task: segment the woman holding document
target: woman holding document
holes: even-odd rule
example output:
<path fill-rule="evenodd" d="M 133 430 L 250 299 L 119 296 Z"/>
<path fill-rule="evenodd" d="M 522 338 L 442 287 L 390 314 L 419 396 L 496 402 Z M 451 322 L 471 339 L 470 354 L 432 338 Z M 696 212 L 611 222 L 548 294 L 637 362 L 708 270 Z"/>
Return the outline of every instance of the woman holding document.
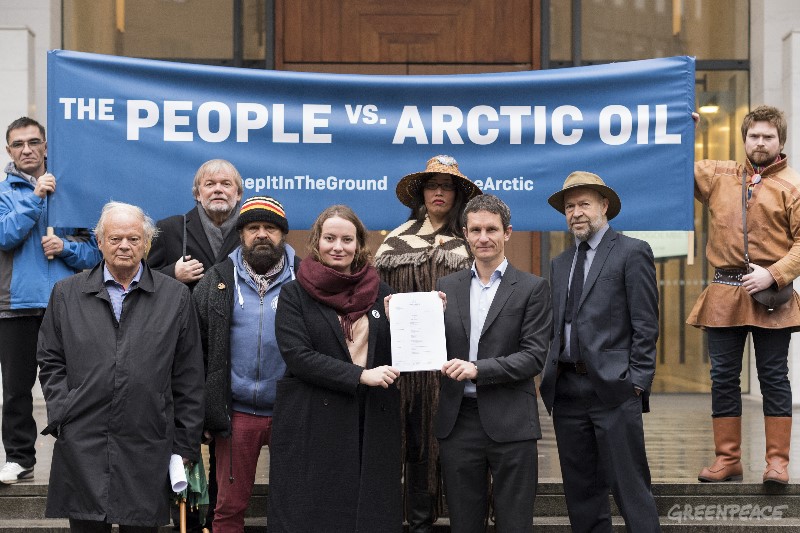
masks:
<path fill-rule="evenodd" d="M 397 185 L 396 194 L 401 203 L 412 209 L 409 220 L 391 232 L 377 251 L 375 265 L 382 280 L 387 283 L 397 292 L 426 292 L 434 289 L 439 278 L 471 266 L 471 257 L 463 237 L 461 216 L 468 200 L 482 193 L 459 169 L 455 159 L 444 154 L 429 159 L 424 171 L 412 173 L 402 178 Z M 407 521 L 410 533 L 426 533 L 432 531 L 432 525 L 441 509 L 440 477 L 437 466 L 438 444 L 432 431 L 433 411 L 438 402 L 440 372 L 436 371 L 407 373 L 397 381 L 401 394 L 401 412 L 403 432 L 403 456 Z"/>
<path fill-rule="evenodd" d="M 322 212 L 310 230 L 309 255 L 301 263 L 296 280 L 282 287 L 276 315 L 276 337 L 288 370 L 277 386 L 271 449 L 268 530 L 272 532 L 333 531 L 398 531 L 402 530 L 400 450 L 399 393 L 394 383 L 400 372 L 391 366 L 391 347 L 389 323 L 385 315 L 383 300 L 392 290 L 379 279 L 366 244 L 366 229 L 349 206 L 335 205 Z"/>

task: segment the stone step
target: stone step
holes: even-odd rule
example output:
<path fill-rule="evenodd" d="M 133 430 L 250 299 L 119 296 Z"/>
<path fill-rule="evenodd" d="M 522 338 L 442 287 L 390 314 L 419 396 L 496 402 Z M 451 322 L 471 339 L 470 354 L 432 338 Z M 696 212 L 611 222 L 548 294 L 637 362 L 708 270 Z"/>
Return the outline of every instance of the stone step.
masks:
<path fill-rule="evenodd" d="M 69 524 L 68 520 L 64 519 L 12 520 L 8 520 L 0 519 L 0 532 L 5 533 L 69 533 Z M 158 533 L 174 533 L 173 527 L 160 527 Z M 117 532 L 118 528 L 114 526 L 111 531 Z"/>
<path fill-rule="evenodd" d="M 778 531 L 795 532 L 800 530 L 800 518 L 783 518 L 779 520 L 702 520 L 680 521 L 662 517 L 660 521 L 663 532 L 680 533 L 738 533 Z M 28 519 L 8 520 L 0 519 L 0 533 L 69 533 L 68 521 L 60 519 Z M 572 533 L 567 517 L 535 517 L 534 522 L 534 530 L 538 533 Z M 267 533 L 266 518 L 246 518 L 245 533 Z M 434 526 L 434 533 L 451 533 L 448 519 L 440 519 Z M 623 533 L 627 531 L 621 518 L 613 517 L 613 532 Z M 159 533 L 168 533 L 174 531 L 171 527 L 166 526 L 159 528 Z M 490 526 L 487 531 L 491 533 L 495 533 L 494 527 Z M 322 526 L 319 531 L 325 531 Z M 112 531 L 117 532 L 116 526 Z"/>
<path fill-rule="evenodd" d="M 686 480 L 676 480 L 653 483 L 653 491 L 660 516 L 682 516 L 694 518 L 697 514 L 710 517 L 717 516 L 741 515 L 745 512 L 765 515 L 777 512 L 784 518 L 800 518 L 800 485 L 774 486 L 757 483 L 702 483 Z M 535 516 L 566 516 L 567 512 L 562 483 L 558 482 L 545 483 L 538 484 L 535 508 Z M 612 515 L 619 515 L 619 510 L 610 496 Z M 742 507 L 750 505 L 745 511 Z"/>
<path fill-rule="evenodd" d="M 662 531 L 673 533 L 738 533 L 780 531 L 793 532 L 800 531 L 800 519 L 785 519 L 778 521 L 755 521 L 742 523 L 729 521 L 700 521 L 689 523 L 676 523 L 662 518 L 660 522 Z M 568 519 L 564 517 L 538 517 L 534 519 L 534 533 L 572 533 Z M 266 533 L 266 519 L 247 520 L 245 528 L 245 533 Z M 441 519 L 433 526 L 434 533 L 451 533 L 449 521 Z M 618 517 L 612 519 L 614 533 L 629 533 L 622 519 Z M 496 533 L 495 528 L 490 525 L 486 532 L 490 533 Z"/>
<path fill-rule="evenodd" d="M 789 485 L 782 487 L 772 487 L 757 483 L 704 484 L 682 479 L 654 483 L 653 490 L 664 528 L 673 531 L 748 531 L 752 528 L 773 527 L 785 528 L 792 525 L 800 532 L 800 485 Z M 19 483 L 14 485 L 0 485 L 0 533 L 23 531 L 66 531 L 66 521 L 44 520 L 47 486 L 41 484 Z M 537 531 L 569 531 L 562 483 L 553 481 L 544 481 L 539 484 L 535 510 Z M 267 484 L 256 484 L 248 511 L 248 531 L 266 531 Z M 437 524 L 437 531 L 449 531 L 449 524 L 445 516 Z M 611 498 L 610 499 L 614 516 L 619 514 Z"/>

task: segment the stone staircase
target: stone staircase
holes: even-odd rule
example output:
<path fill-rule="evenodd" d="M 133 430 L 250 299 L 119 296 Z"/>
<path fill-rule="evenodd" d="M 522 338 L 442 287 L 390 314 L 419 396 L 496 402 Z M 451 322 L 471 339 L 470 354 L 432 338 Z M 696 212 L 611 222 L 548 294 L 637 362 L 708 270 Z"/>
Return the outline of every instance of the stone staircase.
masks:
<path fill-rule="evenodd" d="M 727 533 L 770 531 L 800 532 L 800 485 L 773 488 L 757 483 L 702 484 L 685 480 L 655 482 L 653 489 L 661 518 L 662 529 L 666 532 Z M 47 486 L 42 484 L 21 483 L 8 486 L 0 485 L 0 533 L 68 533 L 68 521 L 44 519 L 44 514 Z M 570 531 L 561 482 L 540 482 L 538 490 L 534 523 L 536 533 L 566 533 Z M 252 497 L 246 525 L 246 533 L 261 533 L 266 531 L 266 500 L 268 487 L 264 484 L 257 484 Z M 615 532 L 625 532 L 625 527 L 612 501 Z M 451 531 L 446 516 L 437 522 L 435 531 L 443 533 Z M 161 531 L 165 533 L 172 530 L 165 526 Z M 322 523 L 318 531 L 326 533 Z"/>

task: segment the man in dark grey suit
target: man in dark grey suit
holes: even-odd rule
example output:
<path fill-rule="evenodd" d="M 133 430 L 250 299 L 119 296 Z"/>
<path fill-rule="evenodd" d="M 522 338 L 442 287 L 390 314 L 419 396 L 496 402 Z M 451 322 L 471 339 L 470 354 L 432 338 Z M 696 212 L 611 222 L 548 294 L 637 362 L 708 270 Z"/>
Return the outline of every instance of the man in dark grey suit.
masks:
<path fill-rule="evenodd" d="M 512 232 L 509 208 L 495 196 L 481 195 L 469 201 L 463 214 L 463 230 L 474 258 L 473 267 L 439 279 L 437 287 L 446 294 L 445 326 L 448 360 L 442 368 L 443 378 L 434 430 L 440 446 L 440 458 L 452 530 L 461 533 L 483 533 L 488 514 L 488 477 L 490 472 L 493 483 L 493 501 L 497 531 L 531 532 L 537 480 L 537 439 L 541 438 L 534 378 L 542 370 L 551 333 L 551 310 L 548 284 L 543 278 L 516 270 L 505 258 L 504 247 Z"/>
<path fill-rule="evenodd" d="M 552 413 L 569 515 L 573 532 L 612 532 L 608 494 L 610 489 L 629 530 L 641 533 L 660 531 L 658 514 L 650 487 L 650 474 L 645 451 L 642 412 L 649 411 L 648 398 L 655 371 L 656 342 L 658 335 L 658 296 L 653 255 L 647 242 L 617 234 L 607 223 L 622 209 L 619 197 L 599 176 L 586 172 L 572 172 L 561 189 L 549 198 L 550 205 L 565 215 L 576 244 L 551 261 L 551 276 L 554 332 L 540 388 L 545 407 Z"/>

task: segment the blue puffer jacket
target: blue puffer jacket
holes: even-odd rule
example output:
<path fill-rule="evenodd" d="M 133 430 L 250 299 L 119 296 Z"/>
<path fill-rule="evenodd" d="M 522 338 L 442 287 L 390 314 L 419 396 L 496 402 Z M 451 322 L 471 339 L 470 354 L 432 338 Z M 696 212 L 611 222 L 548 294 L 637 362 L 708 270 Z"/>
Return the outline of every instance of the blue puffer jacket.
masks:
<path fill-rule="evenodd" d="M 53 285 L 58 281 L 81 270 L 93 267 L 101 258 L 94 235 L 85 229 L 65 228 L 56 228 L 54 233 L 64 241 L 64 249 L 60 255 L 49 261 L 44 254 L 40 238 L 46 234 L 46 221 L 47 199 L 43 199 L 34 194 L 34 186 L 21 176 L 12 163 L 6 167 L 7 178 L 0 183 L 0 311 L 46 308 Z"/>

